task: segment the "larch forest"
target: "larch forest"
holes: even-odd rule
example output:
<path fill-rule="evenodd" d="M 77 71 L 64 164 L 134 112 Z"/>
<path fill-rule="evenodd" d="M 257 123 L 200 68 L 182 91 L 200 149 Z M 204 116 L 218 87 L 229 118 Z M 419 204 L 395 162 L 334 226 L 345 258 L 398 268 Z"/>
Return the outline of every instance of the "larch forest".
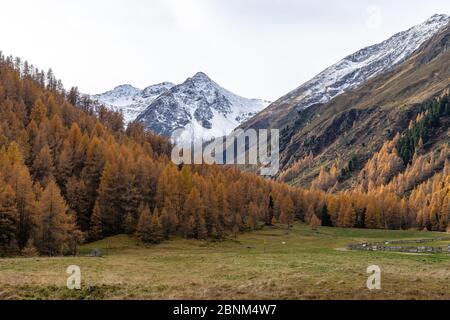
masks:
<path fill-rule="evenodd" d="M 336 186 L 353 165 L 324 167 L 308 188 L 296 187 L 286 184 L 296 172 L 309 165 L 310 158 L 301 159 L 274 179 L 266 179 L 230 166 L 185 165 L 175 166 L 170 160 L 171 145 L 168 139 L 149 133 L 137 122 L 125 127 L 122 115 L 92 101 L 74 88 L 66 91 L 51 70 L 43 73 L 25 60 L 0 55 L 0 256 L 75 255 L 79 244 L 119 234 L 134 235 L 146 243 L 158 243 L 173 237 L 219 240 L 270 225 L 285 225 L 287 229 L 296 221 L 325 226 L 398 230 L 414 228 L 420 230 L 447 231 L 450 211 L 450 146 L 444 143 L 435 152 L 425 152 L 423 147 L 441 121 L 448 121 L 450 114 L 448 90 L 422 104 L 420 113 L 405 132 L 399 132 L 366 162 L 350 188 L 337 190 Z"/>

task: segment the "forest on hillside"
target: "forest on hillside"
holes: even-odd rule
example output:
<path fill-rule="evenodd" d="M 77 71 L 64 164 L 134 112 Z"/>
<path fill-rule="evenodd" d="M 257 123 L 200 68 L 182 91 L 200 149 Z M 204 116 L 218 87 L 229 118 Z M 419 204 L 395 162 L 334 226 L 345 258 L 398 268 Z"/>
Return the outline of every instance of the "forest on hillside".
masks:
<path fill-rule="evenodd" d="M 6 57 L 0 53 L 0 256 L 76 254 L 78 244 L 124 233 L 134 234 L 146 243 L 157 243 L 174 236 L 201 239 L 220 239 L 274 224 L 283 224 L 288 228 L 297 220 L 323 226 L 393 229 L 423 228 L 444 232 L 448 227 L 450 192 L 450 147 L 445 143 L 435 152 L 424 152 L 423 146 L 432 134 L 433 125 L 449 117 L 448 92 L 424 105 L 424 110 L 405 133 L 400 133 L 367 162 L 354 188 L 343 192 L 334 192 L 333 188 L 342 173 L 335 167 L 324 169 L 309 189 L 295 188 L 281 182 L 270 180 L 227 166 L 176 166 L 170 162 L 171 145 L 168 140 L 145 131 L 141 125 L 134 123 L 125 128 L 122 115 L 94 103 L 73 88 L 67 92 L 51 71 L 43 72 L 18 58 Z M 286 174 L 294 174 L 297 166 L 302 166 L 309 161 L 305 158 Z"/>

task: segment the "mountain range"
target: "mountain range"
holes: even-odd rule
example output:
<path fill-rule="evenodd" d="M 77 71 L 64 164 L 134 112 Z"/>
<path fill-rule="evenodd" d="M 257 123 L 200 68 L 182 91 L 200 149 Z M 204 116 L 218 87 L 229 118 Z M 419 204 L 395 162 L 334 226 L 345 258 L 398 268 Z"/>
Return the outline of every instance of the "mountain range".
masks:
<path fill-rule="evenodd" d="M 351 186 L 359 171 L 382 146 L 384 142 L 390 140 L 398 133 L 403 133 L 423 109 L 421 104 L 442 94 L 449 86 L 450 72 L 448 46 L 450 16 L 437 13 L 427 20 L 380 43 L 360 50 L 328 68 L 312 79 L 271 104 L 267 101 L 242 98 L 221 87 L 201 71 L 181 84 L 164 83 L 141 90 L 128 85 L 120 86 L 109 92 L 94 96 L 95 99 L 109 106 L 123 111 L 127 122 L 136 121 L 143 123 L 147 129 L 161 135 L 170 136 L 174 130 L 182 128 L 181 141 L 205 140 L 230 134 L 235 128 L 281 128 L 281 179 L 291 184 L 309 186 L 319 175 L 322 168 L 335 165 L 345 173 L 341 178 L 342 185 Z M 426 147 L 429 152 L 437 149 L 436 142 L 446 141 L 446 129 L 438 131 L 440 139 L 426 141 Z M 308 158 L 308 168 L 298 165 Z M 448 125 L 444 118 L 443 124 Z"/>
<path fill-rule="evenodd" d="M 128 84 L 118 86 L 112 90 L 104 93 L 91 96 L 91 98 L 113 109 L 120 110 L 123 114 L 125 123 L 127 124 L 134 121 L 155 99 L 175 86 L 175 85 L 169 82 L 164 82 L 164 83 L 153 85 L 141 90 Z"/>
<path fill-rule="evenodd" d="M 242 125 L 242 128 L 277 128 L 281 129 L 295 120 L 299 111 L 306 109 L 317 104 L 323 104 L 348 91 L 356 88 L 371 79 L 390 70 L 410 58 L 421 45 L 428 40 L 450 21 L 450 16 L 443 14 L 436 14 L 424 22 L 405 31 L 396 34 L 384 42 L 362 49 L 348 56 L 336 64 L 328 68 L 309 81 L 274 102 L 270 106 Z"/>
<path fill-rule="evenodd" d="M 160 135 L 169 136 L 177 129 L 182 129 L 183 132 L 179 138 L 183 140 L 202 140 L 207 141 L 215 137 L 226 136 L 242 123 L 258 113 L 271 103 L 263 100 L 243 98 L 225 89 L 209 78 L 205 73 L 199 72 L 181 84 L 177 85 L 167 82 L 151 86 L 141 90 L 130 85 L 121 85 L 110 91 L 101 94 L 90 96 L 95 100 L 111 108 L 122 112 L 126 123 L 137 121 L 144 124 L 146 129 Z"/>
<path fill-rule="evenodd" d="M 284 173 L 291 171 L 285 181 L 297 185 L 308 185 L 319 176 L 321 170 L 336 165 L 341 174 L 339 180 L 342 188 L 353 187 L 356 178 L 364 167 L 382 148 L 386 141 L 396 141 L 398 133 L 403 140 L 414 131 L 415 138 L 405 145 L 397 141 L 392 153 L 405 158 L 405 166 L 413 165 L 419 154 L 428 154 L 430 163 L 433 163 L 433 154 L 439 154 L 444 147 L 450 143 L 450 120 L 443 109 L 446 102 L 441 103 L 441 110 L 432 111 L 430 106 L 447 94 L 450 86 L 450 26 L 447 22 L 447 25 L 439 29 L 403 62 L 384 72 L 363 82 L 359 87 L 345 92 L 326 103 L 315 104 L 305 109 L 296 110 L 295 117 L 283 128 L 281 136 L 281 162 Z M 437 117 L 432 126 L 422 121 L 423 117 Z M 448 21 L 448 16 L 434 16 L 430 21 Z M 442 164 L 437 166 L 430 175 L 436 174 L 444 168 Z M 419 139 L 422 139 L 421 153 L 413 155 L 418 149 Z M 401 174 L 401 170 L 392 170 L 393 175 Z M 410 153 L 410 157 L 404 157 L 405 153 Z"/>

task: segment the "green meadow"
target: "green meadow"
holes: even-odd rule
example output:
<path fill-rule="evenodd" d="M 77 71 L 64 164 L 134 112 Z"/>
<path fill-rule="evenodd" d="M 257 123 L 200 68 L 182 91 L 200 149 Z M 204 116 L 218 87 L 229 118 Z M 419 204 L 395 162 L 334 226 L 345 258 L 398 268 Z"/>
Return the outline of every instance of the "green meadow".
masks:
<path fill-rule="evenodd" d="M 347 251 L 346 244 L 368 241 L 435 238 L 450 237 L 448 234 L 408 231 L 389 231 L 325 228 L 315 231 L 303 224 L 297 224 L 289 232 L 283 227 L 268 228 L 241 235 L 237 238 L 218 242 L 175 239 L 153 246 L 144 246 L 135 239 L 124 235 L 81 246 L 79 257 L 44 258 L 46 257 L 0 259 L 0 299 L 230 299 L 234 300 L 257 299 L 450 299 L 450 254 L 407 254 L 391 252 L 377 252 Z M 382 271 L 382 290 L 368 291 L 366 284 L 368 278 L 367 267 L 378 264 Z M 80 266 L 82 275 L 82 289 L 73 291 L 66 288 L 66 281 L 69 276 L 65 270 L 71 265 Z M 91 252 L 96 249 L 102 251 L 102 257 L 90 257 Z M 450 241 L 443 240 L 438 245 L 448 245 Z"/>

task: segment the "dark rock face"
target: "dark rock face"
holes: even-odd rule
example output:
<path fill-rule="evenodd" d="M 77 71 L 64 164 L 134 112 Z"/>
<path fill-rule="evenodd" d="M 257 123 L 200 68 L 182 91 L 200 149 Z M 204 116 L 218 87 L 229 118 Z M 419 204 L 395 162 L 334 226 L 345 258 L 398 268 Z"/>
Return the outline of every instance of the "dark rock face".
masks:
<path fill-rule="evenodd" d="M 194 114 L 195 118 L 202 126 L 203 127 L 207 129 L 212 129 L 212 125 L 210 121 L 214 116 L 214 115 L 210 107 L 206 104 L 204 104 L 204 105 L 197 109 Z"/>
<path fill-rule="evenodd" d="M 191 115 L 186 109 L 178 108 L 178 104 L 174 101 L 172 92 L 157 99 L 157 103 L 149 106 L 137 119 L 137 121 L 142 123 L 153 132 L 166 136 L 170 136 L 174 130 L 185 127 L 191 120 Z"/>

